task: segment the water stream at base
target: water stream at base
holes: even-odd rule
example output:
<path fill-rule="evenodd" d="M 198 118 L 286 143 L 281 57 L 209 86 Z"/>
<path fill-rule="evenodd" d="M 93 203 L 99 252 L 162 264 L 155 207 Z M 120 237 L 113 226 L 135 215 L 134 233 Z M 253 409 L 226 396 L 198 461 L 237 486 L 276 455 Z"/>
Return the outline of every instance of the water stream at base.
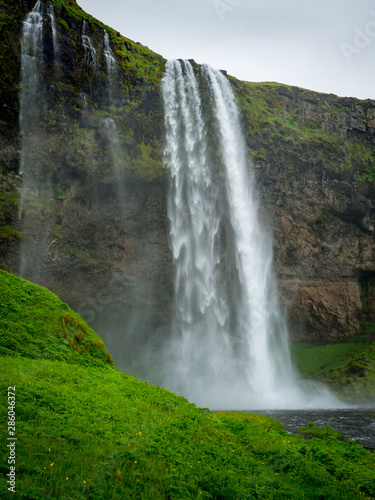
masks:
<path fill-rule="evenodd" d="M 373 452 L 375 451 L 375 408 L 359 408 L 327 409 L 293 410 L 279 410 L 257 411 L 257 413 L 265 415 L 280 421 L 287 432 L 302 435 L 298 433 L 298 429 L 304 427 L 308 427 L 309 422 L 315 422 L 319 428 L 326 425 L 331 425 L 333 429 L 342 433 L 344 441 L 350 439 L 362 445 L 367 449 Z"/>

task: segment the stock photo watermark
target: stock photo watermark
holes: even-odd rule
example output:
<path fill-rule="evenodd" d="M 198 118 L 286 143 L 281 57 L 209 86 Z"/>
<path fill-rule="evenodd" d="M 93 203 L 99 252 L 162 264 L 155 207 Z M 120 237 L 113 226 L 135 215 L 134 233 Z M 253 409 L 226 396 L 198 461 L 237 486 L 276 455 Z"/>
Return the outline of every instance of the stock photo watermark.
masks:
<path fill-rule="evenodd" d="M 8 387 L 8 412 L 7 416 L 8 430 L 7 446 L 8 452 L 8 457 L 7 461 L 9 466 L 9 471 L 7 474 L 7 479 L 8 491 L 15 493 L 16 483 L 16 443 L 17 439 L 16 434 L 16 416 L 15 412 L 16 402 L 15 396 L 16 390 L 16 386 L 12 387 Z"/>
<path fill-rule="evenodd" d="M 354 36 L 351 43 L 345 42 L 340 42 L 340 48 L 347 62 L 350 63 L 352 60 L 353 56 L 358 55 L 366 48 L 367 48 L 375 37 L 375 10 L 369 12 L 373 19 L 368 21 L 363 27 L 355 26 L 354 29 Z"/>
<path fill-rule="evenodd" d="M 243 3 L 243 0 L 213 0 L 213 5 L 218 16 L 221 20 L 223 20 L 225 15 L 230 12 L 233 12 L 235 8 L 236 7 Z"/>

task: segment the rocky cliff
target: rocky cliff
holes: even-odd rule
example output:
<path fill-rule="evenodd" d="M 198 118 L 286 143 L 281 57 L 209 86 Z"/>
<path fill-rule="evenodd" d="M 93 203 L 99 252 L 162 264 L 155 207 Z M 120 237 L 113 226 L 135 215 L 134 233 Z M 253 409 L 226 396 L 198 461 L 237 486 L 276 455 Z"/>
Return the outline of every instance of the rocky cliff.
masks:
<path fill-rule="evenodd" d="M 146 343 L 155 354 L 168 336 L 173 305 L 173 264 L 170 253 L 166 197 L 169 176 L 162 164 L 163 112 L 160 86 L 165 60 L 150 50 L 123 37 L 82 11 L 74 0 L 57 0 L 42 2 L 43 38 L 37 106 L 38 123 L 27 128 L 25 115 L 20 121 L 22 22 L 37 2 L 33 0 L 1 0 L 0 75 L 0 266 L 48 287 L 75 309 L 102 335 L 118 366 L 143 370 L 156 363 L 141 354 Z M 273 229 L 274 257 L 283 303 L 288 307 L 291 337 L 323 340 L 352 334 L 361 318 L 375 320 L 375 239 L 374 186 L 375 102 L 338 97 L 273 83 L 255 84 L 242 82 L 230 77 L 242 111 L 243 126 L 249 150 L 249 168 L 254 168 L 261 198 L 262 218 Z M 115 75 L 109 74 L 106 65 L 105 32 L 116 61 Z M 33 167 L 20 174 L 23 162 Z M 51 5 L 55 19 L 54 32 L 50 12 Z M 91 45 L 94 50 L 89 59 L 86 50 Z M 85 46 L 83 36 L 90 38 Z"/>
<path fill-rule="evenodd" d="M 295 337 L 326 340 L 332 337 L 345 335 L 357 329 L 359 319 L 374 320 L 374 266 L 375 262 L 374 231 L 374 163 L 375 102 L 325 95 L 275 84 L 240 84 L 238 90 L 243 109 L 245 129 L 250 150 L 253 157 L 262 194 L 264 211 L 272 221 L 274 232 L 275 263 L 278 272 L 283 299 L 288 308 L 291 324 L 291 334 Z"/>

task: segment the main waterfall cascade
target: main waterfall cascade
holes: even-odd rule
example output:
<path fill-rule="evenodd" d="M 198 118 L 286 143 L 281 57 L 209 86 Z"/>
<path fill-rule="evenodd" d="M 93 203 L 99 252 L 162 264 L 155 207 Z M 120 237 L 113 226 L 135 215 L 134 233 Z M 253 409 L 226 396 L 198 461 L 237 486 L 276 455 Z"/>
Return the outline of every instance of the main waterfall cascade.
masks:
<path fill-rule="evenodd" d="M 203 406 L 226 409 L 263 408 L 287 408 L 338 404 L 323 387 L 298 382 L 291 365 L 286 324 L 278 299 L 276 282 L 272 270 L 272 246 L 270 236 L 259 224 L 259 205 L 254 189 L 253 174 L 249 172 L 245 145 L 240 125 L 239 114 L 232 89 L 226 77 L 220 72 L 203 65 L 196 73 L 189 61 L 168 61 L 162 84 L 165 110 L 166 139 L 164 157 L 170 172 L 170 186 L 168 204 L 172 251 L 175 264 L 175 320 L 173 326 L 174 335 L 166 356 L 166 382 L 170 388 Z"/>

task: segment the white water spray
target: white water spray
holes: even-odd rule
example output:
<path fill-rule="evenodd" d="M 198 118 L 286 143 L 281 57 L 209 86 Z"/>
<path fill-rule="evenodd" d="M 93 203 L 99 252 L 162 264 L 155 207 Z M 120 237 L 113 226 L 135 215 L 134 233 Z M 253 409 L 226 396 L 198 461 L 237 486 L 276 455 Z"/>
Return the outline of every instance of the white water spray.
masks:
<path fill-rule="evenodd" d="M 199 404 L 213 408 L 297 408 L 311 406 L 335 406 L 339 403 L 323 388 L 317 387 L 314 398 L 310 394 L 312 385 L 298 383 L 291 366 L 288 344 L 288 333 L 278 300 L 277 288 L 272 269 L 272 246 L 270 237 L 259 223 L 259 208 L 246 155 L 246 149 L 240 125 L 239 114 L 231 86 L 222 73 L 203 65 L 196 77 L 190 62 L 168 61 L 162 86 L 165 108 L 166 138 L 164 156 L 170 172 L 170 186 L 168 212 L 171 224 L 171 244 L 176 271 L 175 286 L 175 312 L 174 333 L 166 361 L 168 369 L 166 385 Z"/>

